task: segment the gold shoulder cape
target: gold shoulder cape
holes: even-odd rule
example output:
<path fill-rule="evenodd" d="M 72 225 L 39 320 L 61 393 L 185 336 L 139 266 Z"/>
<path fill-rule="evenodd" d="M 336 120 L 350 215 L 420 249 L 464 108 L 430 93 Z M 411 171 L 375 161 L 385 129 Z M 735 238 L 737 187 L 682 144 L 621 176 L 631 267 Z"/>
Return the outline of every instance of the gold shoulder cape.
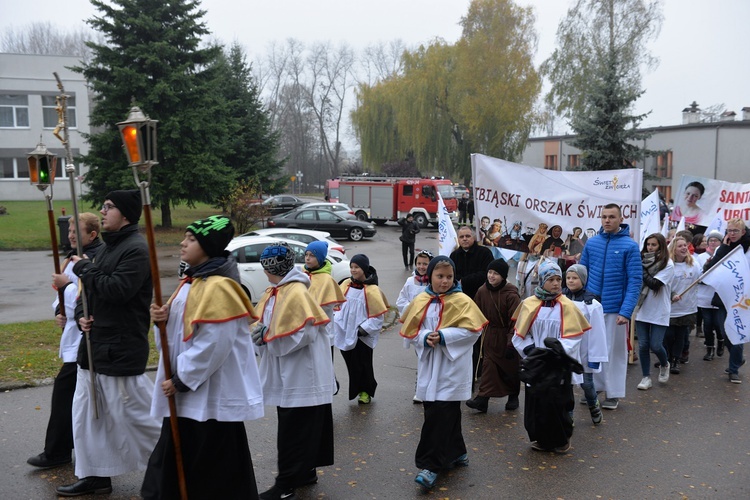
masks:
<path fill-rule="evenodd" d="M 378 317 L 388 311 L 389 305 L 387 299 L 380 288 L 376 285 L 364 285 L 365 299 L 366 307 L 368 318 Z M 340 284 L 340 287 L 343 292 L 345 298 L 351 285 L 351 278 L 349 278 Z"/>
<path fill-rule="evenodd" d="M 314 273 L 306 273 L 310 276 L 311 285 L 308 291 L 318 303 L 322 307 L 330 305 L 344 303 L 346 299 L 341 289 L 329 273 Z"/>
<path fill-rule="evenodd" d="M 457 327 L 466 329 L 473 332 L 479 332 L 489 322 L 472 299 L 463 293 L 453 293 L 446 295 L 433 296 L 426 292 L 420 292 L 407 307 L 399 321 L 404 323 L 399 333 L 402 337 L 411 339 L 417 335 L 426 316 L 430 302 L 434 299 L 441 303 L 441 311 L 436 330 L 446 327 Z"/>
<path fill-rule="evenodd" d="M 184 317 L 184 327 L 183 340 L 187 340 L 193 336 L 193 325 L 200 323 L 221 323 L 244 317 L 257 318 L 255 311 L 247 295 L 239 284 L 231 278 L 214 275 L 207 278 L 194 278 L 186 301 Z M 183 280 L 170 299 L 170 303 L 187 280 Z"/>
<path fill-rule="evenodd" d="M 310 322 L 314 325 L 324 325 L 330 321 L 326 314 L 316 301 L 308 292 L 307 286 L 303 282 L 293 281 L 277 287 L 268 287 L 257 304 L 257 309 L 261 322 L 270 297 L 275 296 L 271 321 L 267 331 L 264 336 L 264 341 L 269 342 L 275 339 L 291 335 L 302 329 Z"/>
<path fill-rule="evenodd" d="M 591 326 L 575 304 L 569 299 L 562 294 L 554 299 L 561 305 L 561 338 L 569 338 L 581 335 L 592 328 Z M 531 326 L 542 306 L 543 301 L 534 296 L 530 296 L 521 302 L 516 310 L 513 314 L 512 320 L 516 321 L 515 330 L 515 334 L 521 337 L 525 337 L 529 332 Z"/>

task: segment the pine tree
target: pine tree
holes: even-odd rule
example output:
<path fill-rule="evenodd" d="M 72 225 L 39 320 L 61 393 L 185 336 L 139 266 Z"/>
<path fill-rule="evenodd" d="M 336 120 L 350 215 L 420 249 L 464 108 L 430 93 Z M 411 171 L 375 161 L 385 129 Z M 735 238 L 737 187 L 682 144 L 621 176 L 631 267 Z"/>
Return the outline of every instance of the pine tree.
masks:
<path fill-rule="evenodd" d="M 205 11 L 198 10 L 198 2 L 187 0 L 156 2 L 152 0 L 92 0 L 92 4 L 102 13 L 86 22 L 104 35 L 105 43 L 88 43 L 94 54 L 90 61 L 75 69 L 86 77 L 94 93 L 94 105 L 91 115 L 91 125 L 96 131 L 89 135 L 90 152 L 81 159 L 91 168 L 85 181 L 90 189 L 87 199 L 99 203 L 110 189 L 134 188 L 132 173 L 127 165 L 116 123 L 125 119 L 132 104 L 138 105 L 150 118 L 158 120 L 158 165 L 153 168 L 151 192 L 154 205 L 161 209 L 163 227 L 172 227 L 171 208 L 182 203 L 213 202 L 226 192 L 234 179 L 233 172 L 222 160 L 226 155 L 231 124 L 227 103 L 218 86 L 220 65 L 215 64 L 223 49 L 216 45 L 201 47 L 201 37 L 210 34 L 202 20 Z"/>
<path fill-rule="evenodd" d="M 634 115 L 630 114 L 633 104 L 642 93 L 627 86 L 619 68 L 617 54 L 611 50 L 602 75 L 591 82 L 590 91 L 584 102 L 584 110 L 572 118 L 571 125 L 577 137 L 570 144 L 582 151 L 581 160 L 583 170 L 604 170 L 634 167 L 636 162 L 654 153 L 633 143 L 649 138 L 650 134 L 637 129 L 638 125 L 648 114 Z"/>
<path fill-rule="evenodd" d="M 288 183 L 287 177 L 278 177 L 286 159 L 278 160 L 279 150 L 280 132 L 271 130 L 270 118 L 260 99 L 260 93 L 257 85 L 251 74 L 251 68 L 241 47 L 236 42 L 231 47 L 223 62 L 225 66 L 221 73 L 222 92 L 228 103 L 228 115 L 232 120 L 227 155 L 222 159 L 237 176 L 238 180 L 246 181 L 252 179 L 265 192 L 276 192 Z"/>

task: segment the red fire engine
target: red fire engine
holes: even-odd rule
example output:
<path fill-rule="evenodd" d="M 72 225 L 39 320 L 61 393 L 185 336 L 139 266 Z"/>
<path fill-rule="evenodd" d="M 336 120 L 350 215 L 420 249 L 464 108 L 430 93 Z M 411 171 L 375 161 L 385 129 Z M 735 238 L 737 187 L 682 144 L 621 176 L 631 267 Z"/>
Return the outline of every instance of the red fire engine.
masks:
<path fill-rule="evenodd" d="M 355 177 L 340 177 L 338 185 L 339 201 L 348 205 L 361 220 L 370 220 L 379 225 L 383 225 L 387 221 L 396 221 L 409 213 L 413 214 L 420 227 L 426 227 L 429 222 L 437 226 L 437 192 L 443 198 L 446 208 L 455 220 L 457 205 L 451 181 L 447 179 L 414 178 L 357 176 Z"/>

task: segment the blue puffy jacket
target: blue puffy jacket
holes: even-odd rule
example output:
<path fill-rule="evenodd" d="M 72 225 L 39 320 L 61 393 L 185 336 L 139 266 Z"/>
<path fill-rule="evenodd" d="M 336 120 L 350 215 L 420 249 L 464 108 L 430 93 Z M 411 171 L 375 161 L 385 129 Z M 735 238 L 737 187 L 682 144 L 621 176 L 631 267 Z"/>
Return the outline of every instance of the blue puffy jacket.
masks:
<path fill-rule="evenodd" d="M 631 318 L 639 296 L 642 284 L 642 264 L 638 245 L 630 236 L 629 224 L 620 224 L 620 231 L 614 234 L 609 234 L 600 229 L 598 235 L 588 240 L 584 247 L 580 261 L 588 270 L 587 290 L 600 297 L 604 313 L 616 313 L 626 318 Z"/>

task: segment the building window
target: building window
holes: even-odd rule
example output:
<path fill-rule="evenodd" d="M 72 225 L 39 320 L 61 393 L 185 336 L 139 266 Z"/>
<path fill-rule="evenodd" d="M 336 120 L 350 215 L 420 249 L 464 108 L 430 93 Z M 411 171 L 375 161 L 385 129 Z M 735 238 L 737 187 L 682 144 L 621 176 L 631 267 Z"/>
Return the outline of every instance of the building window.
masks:
<path fill-rule="evenodd" d="M 655 176 L 661 178 L 672 178 L 672 173 L 673 151 L 668 151 L 656 156 Z"/>
<path fill-rule="evenodd" d="M 0 128 L 29 128 L 29 123 L 28 95 L 0 95 Z"/>
<path fill-rule="evenodd" d="M 0 158 L 0 178 L 6 179 L 15 177 L 14 162 L 13 158 Z"/>
<path fill-rule="evenodd" d="M 569 155 L 568 158 L 568 166 L 569 168 L 573 168 L 580 167 L 580 155 L 575 154 L 577 155 Z"/>
<path fill-rule="evenodd" d="M 57 97 L 42 95 L 43 117 L 43 124 L 44 128 L 55 128 L 58 124 L 58 118 L 56 98 Z M 74 95 L 67 98 L 67 116 L 69 128 L 76 128 L 77 124 L 76 117 L 76 105 Z"/>
<path fill-rule="evenodd" d="M 558 170 L 557 155 L 546 155 L 545 158 L 545 163 L 544 168 L 547 169 L 554 170 Z"/>

